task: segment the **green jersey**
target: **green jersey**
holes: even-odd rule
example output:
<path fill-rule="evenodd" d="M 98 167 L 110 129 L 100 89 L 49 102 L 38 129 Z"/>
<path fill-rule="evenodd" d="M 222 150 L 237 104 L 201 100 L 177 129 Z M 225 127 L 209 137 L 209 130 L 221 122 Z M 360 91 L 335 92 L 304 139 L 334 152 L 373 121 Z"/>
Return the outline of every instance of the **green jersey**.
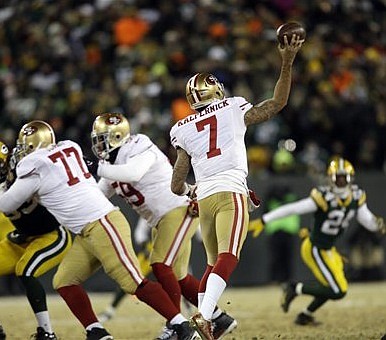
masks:
<path fill-rule="evenodd" d="M 315 202 L 318 208 L 314 215 L 314 224 L 310 236 L 311 243 L 320 249 L 329 249 L 334 246 L 335 242 L 348 226 L 351 219 L 356 215 L 358 208 L 366 202 L 366 193 L 356 185 L 352 185 L 349 195 L 346 199 L 342 199 L 332 191 L 332 187 L 324 186 L 312 189 L 310 196 Z"/>

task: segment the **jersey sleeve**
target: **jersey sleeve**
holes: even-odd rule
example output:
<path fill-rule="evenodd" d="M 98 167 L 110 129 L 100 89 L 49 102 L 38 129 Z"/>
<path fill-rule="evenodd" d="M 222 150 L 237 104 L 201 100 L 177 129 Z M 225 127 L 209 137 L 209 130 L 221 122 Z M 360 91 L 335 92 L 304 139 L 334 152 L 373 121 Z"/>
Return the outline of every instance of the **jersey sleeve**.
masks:
<path fill-rule="evenodd" d="M 172 145 L 175 149 L 180 148 L 184 148 L 181 140 L 180 140 L 177 128 L 177 125 L 174 125 L 171 130 L 170 133 L 170 140 Z"/>
<path fill-rule="evenodd" d="M 314 188 L 311 190 L 310 197 L 313 199 L 317 206 L 319 208 L 323 211 L 326 212 L 328 209 L 328 204 L 324 197 L 324 196 L 320 189 L 316 188 Z"/>
<path fill-rule="evenodd" d="M 356 194 L 357 195 L 358 203 L 358 207 L 360 207 L 364 205 L 367 201 L 367 196 L 365 191 L 361 189 L 359 189 Z"/>
<path fill-rule="evenodd" d="M 236 100 L 237 106 L 238 106 L 243 117 L 244 117 L 245 113 L 253 107 L 254 106 L 243 97 L 234 97 L 235 102 Z"/>
<path fill-rule="evenodd" d="M 26 157 L 19 162 L 16 168 L 16 173 L 18 178 L 22 178 L 27 177 L 34 174 L 36 175 L 38 174 L 37 170 L 38 166 L 38 163 L 36 159 L 28 157 Z"/>

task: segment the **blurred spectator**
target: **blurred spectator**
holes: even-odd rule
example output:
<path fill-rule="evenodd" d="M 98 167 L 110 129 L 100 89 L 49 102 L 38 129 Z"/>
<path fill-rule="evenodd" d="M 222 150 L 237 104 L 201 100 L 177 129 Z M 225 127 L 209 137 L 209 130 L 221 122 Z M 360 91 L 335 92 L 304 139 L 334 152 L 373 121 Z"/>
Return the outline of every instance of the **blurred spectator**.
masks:
<path fill-rule="evenodd" d="M 250 131 L 246 137 L 247 145 L 253 148 L 262 144 L 258 163 L 262 171 L 268 171 L 271 158 L 280 139 L 292 138 L 297 146 L 292 155 L 311 171 L 319 171 L 318 165 L 337 151 L 365 169 L 386 169 L 385 137 L 386 129 L 385 99 L 385 51 L 384 15 L 386 8 L 383 0 L 343 1 L 325 0 L 321 1 L 291 0 L 259 1 L 198 1 L 184 0 L 162 1 L 66 0 L 58 2 L 48 0 L 12 1 L 0 2 L 0 133 L 11 146 L 22 123 L 33 118 L 55 119 L 64 138 L 71 138 L 82 144 L 89 143 L 89 136 L 83 132 L 89 130 L 96 113 L 106 111 L 126 112 L 136 131 L 143 131 L 160 144 L 168 148 L 168 131 L 183 109 L 184 84 L 193 73 L 200 71 L 211 71 L 222 81 L 230 94 L 244 96 L 252 102 L 257 102 L 269 96 L 272 86 L 272 75 L 280 57 L 272 46 L 276 41 L 276 28 L 285 21 L 301 21 L 307 29 L 307 39 L 294 70 L 294 82 L 289 104 L 281 114 L 267 124 Z M 322 151 L 322 155 L 315 154 L 314 144 Z"/>

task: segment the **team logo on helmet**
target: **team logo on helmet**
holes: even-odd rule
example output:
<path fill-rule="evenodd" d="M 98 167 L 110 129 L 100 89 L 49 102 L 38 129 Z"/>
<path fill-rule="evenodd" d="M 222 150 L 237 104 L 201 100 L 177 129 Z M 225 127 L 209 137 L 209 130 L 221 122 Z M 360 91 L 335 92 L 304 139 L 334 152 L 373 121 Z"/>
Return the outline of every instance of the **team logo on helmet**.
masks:
<path fill-rule="evenodd" d="M 34 126 L 28 126 L 24 129 L 23 134 L 26 136 L 30 136 L 34 134 L 37 130 L 38 129 Z"/>
<path fill-rule="evenodd" d="M 109 116 L 106 120 L 106 124 L 109 125 L 117 125 L 121 123 L 122 121 L 122 119 L 118 116 Z"/>
<path fill-rule="evenodd" d="M 216 85 L 217 81 L 217 80 L 213 75 L 209 75 L 206 79 L 206 82 L 210 85 Z"/>

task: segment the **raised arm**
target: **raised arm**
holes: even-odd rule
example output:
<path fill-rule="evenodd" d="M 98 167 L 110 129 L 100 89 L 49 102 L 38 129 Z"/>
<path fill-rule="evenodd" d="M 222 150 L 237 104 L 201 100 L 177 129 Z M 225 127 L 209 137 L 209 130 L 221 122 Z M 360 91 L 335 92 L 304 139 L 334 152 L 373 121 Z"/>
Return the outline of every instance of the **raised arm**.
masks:
<path fill-rule="evenodd" d="M 282 49 L 279 44 L 278 49 L 281 55 L 282 63 L 280 75 L 274 89 L 273 97 L 253 106 L 244 116 L 244 121 L 247 126 L 254 124 L 258 124 L 268 120 L 271 118 L 284 108 L 287 103 L 289 96 L 291 84 L 292 70 L 292 65 L 297 53 L 300 49 L 304 41 L 299 36 L 293 35 L 289 44 L 286 35 L 284 38 L 285 44 Z"/>

